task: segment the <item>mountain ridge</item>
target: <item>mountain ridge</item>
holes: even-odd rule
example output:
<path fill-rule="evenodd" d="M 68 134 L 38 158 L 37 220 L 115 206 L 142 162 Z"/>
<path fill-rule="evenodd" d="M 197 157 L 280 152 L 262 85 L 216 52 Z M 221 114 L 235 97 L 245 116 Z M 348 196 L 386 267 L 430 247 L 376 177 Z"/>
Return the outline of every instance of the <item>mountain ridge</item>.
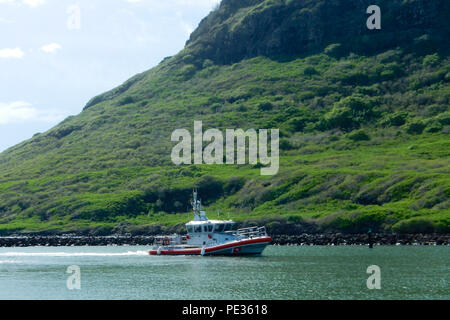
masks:
<path fill-rule="evenodd" d="M 186 44 L 186 49 L 204 58 L 210 59 L 217 63 L 231 63 L 261 55 L 272 57 L 304 54 L 341 41 L 345 51 L 351 50 L 355 53 L 367 53 L 373 51 L 402 45 L 431 30 L 447 29 L 440 34 L 436 34 L 436 41 L 442 41 L 446 38 L 439 35 L 449 35 L 448 24 L 445 23 L 446 15 L 450 9 L 449 5 L 443 1 L 378 1 L 377 5 L 382 8 L 382 21 L 383 25 L 381 30 L 369 30 L 366 26 L 367 15 L 366 10 L 373 3 L 369 0 L 351 1 L 285 1 L 281 0 L 263 1 L 240 1 L 224 0 L 218 9 L 206 17 L 192 34 Z M 365 37 L 370 36 L 373 43 L 380 39 L 375 38 L 384 32 L 390 32 L 390 39 L 384 39 L 373 48 Z M 237 14 L 241 10 L 248 10 L 243 17 Z"/>
<path fill-rule="evenodd" d="M 187 41 L 185 49 L 181 53 L 186 61 L 193 63 L 200 68 L 207 58 L 218 64 L 228 64 L 261 55 L 278 58 L 297 56 L 340 42 L 341 46 L 336 54 L 342 55 L 358 50 L 363 53 L 390 48 L 407 43 L 433 29 L 442 29 L 440 33 L 432 33 L 426 45 L 438 47 L 437 42 L 446 43 L 445 39 L 450 36 L 450 27 L 445 22 L 446 13 L 450 12 L 450 3 L 443 1 L 429 1 L 423 0 L 407 2 L 403 7 L 398 5 L 403 1 L 394 1 L 396 6 L 382 6 L 388 1 L 379 1 L 382 7 L 392 9 L 382 14 L 388 16 L 386 25 L 395 31 L 385 43 L 372 45 L 363 37 L 375 34 L 380 30 L 368 30 L 365 23 L 368 16 L 365 11 L 372 3 L 368 0 L 362 0 L 349 4 L 344 1 L 319 1 L 313 0 L 291 1 L 275 0 L 277 1 L 260 0 L 238 1 L 224 0 L 217 9 L 203 19 Z M 274 5 L 258 10 L 254 18 L 241 21 L 236 26 L 237 31 L 230 33 L 227 22 L 237 11 L 248 8 L 259 8 L 268 3 Z M 133 77 L 120 86 L 90 100 L 85 107 L 86 109 L 105 99 L 113 97 L 112 92 L 123 93 L 147 71 Z M 307 25 L 302 29 L 298 28 L 298 20 L 311 20 L 313 15 L 322 16 L 324 21 L 335 21 L 331 18 L 343 11 L 347 14 L 343 17 L 339 17 L 337 26 L 332 22 L 328 25 Z M 282 15 L 268 27 L 262 27 L 269 19 L 264 19 L 265 14 L 271 17 Z M 293 9 L 283 4 L 287 2 L 295 5 Z M 310 37 L 306 39 L 301 34 L 306 34 Z M 299 17 L 291 18 L 300 12 Z M 419 15 L 423 19 L 415 19 Z M 332 36 L 325 37 L 328 32 Z M 395 21 L 394 27 L 390 22 Z M 282 35 L 288 34 L 287 39 Z M 408 34 L 411 29 L 415 31 Z M 250 37 L 257 35 L 256 39 Z M 279 8 L 284 8 L 281 13 Z"/>

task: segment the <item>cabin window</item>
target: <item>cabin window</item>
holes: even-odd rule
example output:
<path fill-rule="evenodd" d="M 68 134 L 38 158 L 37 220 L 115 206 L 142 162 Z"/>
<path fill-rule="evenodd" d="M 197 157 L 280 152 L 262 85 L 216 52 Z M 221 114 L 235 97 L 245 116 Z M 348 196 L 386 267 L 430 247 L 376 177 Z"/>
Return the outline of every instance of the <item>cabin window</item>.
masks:
<path fill-rule="evenodd" d="M 196 225 L 194 228 L 194 232 L 198 232 L 198 233 L 202 232 L 201 227 L 201 225 Z"/>
<path fill-rule="evenodd" d="M 216 224 L 215 227 L 215 231 L 218 232 L 223 232 L 224 228 L 225 225 L 223 224 Z"/>
<path fill-rule="evenodd" d="M 210 224 L 207 226 L 208 232 L 212 232 L 213 230 L 213 226 L 214 225 Z"/>
<path fill-rule="evenodd" d="M 228 223 L 227 225 L 226 223 L 225 230 L 226 231 L 232 231 L 236 229 L 236 227 L 234 223 Z"/>
<path fill-rule="evenodd" d="M 189 233 L 193 233 L 194 231 L 194 230 L 193 226 L 189 225 L 187 226 L 186 226 L 188 234 Z"/>

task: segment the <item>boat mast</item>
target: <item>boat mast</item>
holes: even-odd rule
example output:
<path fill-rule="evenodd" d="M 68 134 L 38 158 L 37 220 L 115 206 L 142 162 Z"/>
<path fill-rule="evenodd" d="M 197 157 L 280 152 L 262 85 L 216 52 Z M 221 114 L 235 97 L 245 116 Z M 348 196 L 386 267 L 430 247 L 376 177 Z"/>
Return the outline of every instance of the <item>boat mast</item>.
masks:
<path fill-rule="evenodd" d="M 193 201 L 191 203 L 193 208 L 194 214 L 194 216 L 200 215 L 201 203 L 201 201 L 197 199 L 197 190 L 194 190 L 193 193 Z"/>

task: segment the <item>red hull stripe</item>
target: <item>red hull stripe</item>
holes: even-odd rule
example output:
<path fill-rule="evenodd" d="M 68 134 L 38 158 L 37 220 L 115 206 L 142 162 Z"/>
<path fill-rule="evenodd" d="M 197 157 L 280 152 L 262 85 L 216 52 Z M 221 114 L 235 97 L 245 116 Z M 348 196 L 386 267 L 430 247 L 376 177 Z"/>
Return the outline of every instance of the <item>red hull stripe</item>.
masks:
<path fill-rule="evenodd" d="M 205 253 L 209 253 L 222 250 L 229 248 L 248 245 L 252 244 L 261 243 L 270 243 L 273 239 L 270 237 L 263 237 L 265 238 L 252 239 L 235 242 L 211 247 L 205 248 Z M 197 254 L 201 254 L 201 248 L 194 248 L 196 249 L 173 250 L 161 250 L 161 255 L 182 255 Z M 150 250 L 149 253 L 151 255 L 156 255 L 158 250 Z"/>
<path fill-rule="evenodd" d="M 215 251 L 233 247 L 238 246 L 253 244 L 257 243 L 270 242 L 272 239 L 269 237 L 264 237 L 266 238 L 255 239 L 251 239 L 242 241 L 238 241 L 238 242 L 221 245 L 207 248 L 205 248 L 205 253 L 213 252 Z"/>

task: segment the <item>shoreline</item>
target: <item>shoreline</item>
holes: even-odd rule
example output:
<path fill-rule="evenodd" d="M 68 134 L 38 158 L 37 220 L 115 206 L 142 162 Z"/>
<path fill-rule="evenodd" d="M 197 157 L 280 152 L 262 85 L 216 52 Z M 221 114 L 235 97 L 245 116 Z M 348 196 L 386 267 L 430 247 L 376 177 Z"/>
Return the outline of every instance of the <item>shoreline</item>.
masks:
<path fill-rule="evenodd" d="M 375 233 L 371 234 L 369 239 L 369 234 L 346 234 L 335 233 L 331 234 L 311 234 L 289 235 L 272 235 L 272 245 L 316 245 L 320 246 L 357 245 L 368 245 L 371 243 L 374 245 L 421 245 L 425 246 L 446 245 L 450 245 L 450 234 L 379 234 Z M 152 245 L 156 236 L 144 236 L 122 235 L 100 236 L 64 235 L 54 236 L 20 235 L 10 236 L 0 237 L 0 247 L 23 247 L 46 246 L 51 247 L 74 246 L 106 246 L 113 245 L 117 246 Z"/>

